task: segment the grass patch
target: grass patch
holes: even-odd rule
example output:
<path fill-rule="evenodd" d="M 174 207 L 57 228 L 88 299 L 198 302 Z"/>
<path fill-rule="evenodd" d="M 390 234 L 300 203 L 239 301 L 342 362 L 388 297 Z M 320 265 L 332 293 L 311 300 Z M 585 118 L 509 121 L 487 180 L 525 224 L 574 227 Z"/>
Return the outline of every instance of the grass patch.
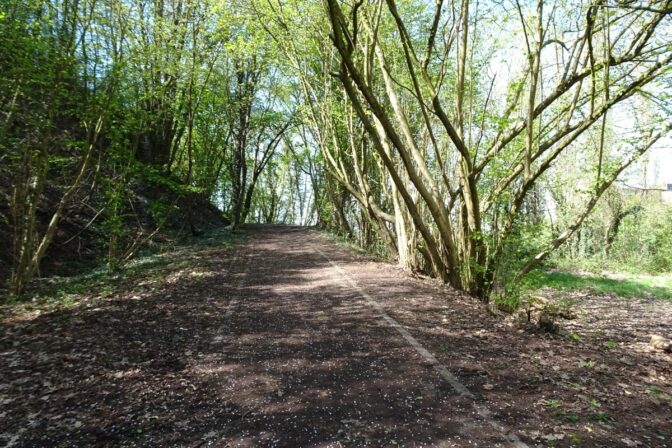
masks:
<path fill-rule="evenodd" d="M 499 294 L 494 297 L 496 308 L 507 313 L 512 313 L 516 311 L 520 306 L 523 299 L 520 293 L 507 293 L 503 294 Z"/>
<path fill-rule="evenodd" d="M 352 251 L 359 254 L 370 254 L 374 256 L 375 252 L 366 250 L 350 239 L 347 236 L 335 234 L 326 230 L 320 229 L 319 232 L 323 235 L 330 241 L 335 243 Z"/>
<path fill-rule="evenodd" d="M 223 227 L 208 230 L 204 235 L 196 237 L 190 236 L 175 247 L 178 248 L 210 249 L 225 248 L 230 248 L 236 245 L 237 241 L 244 239 L 248 236 L 247 231 L 243 228 L 239 229 L 234 233 Z"/>
<path fill-rule="evenodd" d="M 617 348 L 618 346 L 618 345 L 615 341 L 611 340 L 607 340 L 609 341 L 604 342 L 603 346 L 609 350 L 613 350 Z"/>
<path fill-rule="evenodd" d="M 650 297 L 672 301 L 672 276 L 644 277 L 625 275 L 621 278 L 612 278 L 604 276 L 591 276 L 562 272 L 537 272 L 527 277 L 526 282 L 527 289 L 534 290 L 546 287 L 559 290 L 575 291 L 580 290 L 587 290 L 597 294 L 614 294 L 626 298 L 635 298 Z"/>
<path fill-rule="evenodd" d="M 101 295 L 113 294 L 120 279 L 143 278 L 161 282 L 165 277 L 163 268 L 169 264 L 188 265 L 190 260 L 180 255 L 189 252 L 196 252 L 209 249 L 230 248 L 240 240 L 246 238 L 244 234 L 238 233 L 234 234 L 222 228 L 209 231 L 201 237 L 189 237 L 175 244 L 143 248 L 129 263 L 114 272 L 103 263 L 91 267 L 80 274 L 68 277 L 52 277 L 34 281 L 32 287 L 21 296 L 0 296 L 0 318 L 5 314 L 2 306 L 20 305 L 24 311 L 47 311 L 57 308 L 69 308 L 75 306 L 82 296 L 94 293 Z"/>
<path fill-rule="evenodd" d="M 605 412 L 595 412 L 589 417 L 593 420 L 597 422 L 602 423 L 609 426 L 615 426 L 615 422 L 613 418 Z"/>

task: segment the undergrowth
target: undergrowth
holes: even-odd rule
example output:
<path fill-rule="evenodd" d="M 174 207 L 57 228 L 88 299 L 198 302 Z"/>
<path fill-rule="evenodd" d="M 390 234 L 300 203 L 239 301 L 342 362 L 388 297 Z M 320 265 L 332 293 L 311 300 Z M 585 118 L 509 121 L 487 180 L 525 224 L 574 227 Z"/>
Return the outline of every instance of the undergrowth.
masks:
<path fill-rule="evenodd" d="M 624 273 L 603 275 L 553 271 L 536 271 L 531 273 L 518 284 L 494 295 L 493 299 L 499 309 L 508 312 L 513 312 L 529 297 L 546 288 L 559 291 L 576 292 L 581 291 L 599 295 L 613 295 L 624 298 L 645 298 L 672 301 L 672 274 L 655 276 L 628 274 Z"/>
<path fill-rule="evenodd" d="M 184 264 L 188 263 L 188 259 L 181 256 L 182 252 L 232 247 L 240 240 L 245 238 L 245 231 L 238 231 L 235 235 L 223 228 L 217 228 L 209 231 L 203 235 L 198 237 L 189 236 L 163 245 L 147 246 L 130 262 L 117 270 L 111 270 L 103 260 L 76 276 L 64 277 L 56 276 L 44 279 L 35 280 L 28 291 L 20 296 L 12 295 L 0 296 L 0 305 L 12 305 L 21 304 L 26 311 L 33 309 L 48 309 L 54 307 L 70 307 L 77 303 L 76 297 L 95 290 L 99 295 L 105 295 L 111 293 L 114 289 L 114 284 L 120 279 L 152 276 L 170 263 Z"/>

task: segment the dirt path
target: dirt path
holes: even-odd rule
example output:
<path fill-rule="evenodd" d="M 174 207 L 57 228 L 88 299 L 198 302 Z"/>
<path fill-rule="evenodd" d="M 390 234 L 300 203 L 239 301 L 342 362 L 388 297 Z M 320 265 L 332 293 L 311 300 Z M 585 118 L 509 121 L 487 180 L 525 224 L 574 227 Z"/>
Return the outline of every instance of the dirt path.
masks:
<path fill-rule="evenodd" d="M 502 320 L 491 317 L 471 299 L 425 281 L 417 280 L 387 264 L 358 257 L 311 229 L 280 227 L 251 227 L 244 242 L 231 249 L 212 249 L 178 255 L 176 261 L 144 280 L 133 279 L 104 298 L 90 297 L 74 308 L 36 316 L 15 315 L 4 321 L 0 338 L 0 443 L 17 446 L 274 446 L 289 447 L 388 446 L 487 447 L 510 446 L 672 446 L 672 406 L 663 398 L 670 388 L 670 367 L 666 360 L 647 360 L 647 380 L 656 379 L 660 392 L 654 397 L 637 387 L 652 384 L 643 378 L 631 381 L 642 362 L 619 364 L 617 356 L 582 344 L 508 328 Z M 611 362 L 619 368 L 600 369 Z"/>
<path fill-rule="evenodd" d="M 233 312 L 222 353 L 204 361 L 203 370 L 224 373 L 227 378 L 222 390 L 225 397 L 238 396 L 235 405 L 248 414 L 224 428 L 221 434 L 236 445 L 256 446 L 260 444 L 302 446 L 339 441 L 356 445 L 426 444 L 467 446 L 479 439 L 481 446 L 501 446 L 506 439 L 518 440 L 498 426 L 492 427 L 493 419 L 471 405 L 475 398 L 458 382 L 453 386 L 434 369 L 438 362 L 416 352 L 420 344 L 414 340 L 415 347 L 391 326 L 352 283 L 352 278 L 337 265 L 352 263 L 352 256 L 337 250 L 316 233 L 298 229 L 278 229 L 253 235 L 253 244 L 246 246 L 246 257 L 256 260 L 240 290 L 242 296 Z M 381 292 L 388 285 L 380 283 Z M 365 270 L 357 275 L 368 276 Z"/>

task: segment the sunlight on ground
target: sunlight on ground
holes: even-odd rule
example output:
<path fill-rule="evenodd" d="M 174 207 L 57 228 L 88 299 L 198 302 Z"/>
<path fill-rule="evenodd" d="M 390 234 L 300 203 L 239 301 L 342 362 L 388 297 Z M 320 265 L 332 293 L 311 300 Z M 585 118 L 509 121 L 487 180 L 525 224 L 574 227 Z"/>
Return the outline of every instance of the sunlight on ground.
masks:
<path fill-rule="evenodd" d="M 646 276 L 619 273 L 598 275 L 590 274 L 582 274 L 563 272 L 546 272 L 533 275 L 528 281 L 530 289 L 539 289 L 545 287 L 562 290 L 589 290 L 598 294 L 614 294 L 626 298 L 650 298 L 672 300 L 672 275 Z"/>

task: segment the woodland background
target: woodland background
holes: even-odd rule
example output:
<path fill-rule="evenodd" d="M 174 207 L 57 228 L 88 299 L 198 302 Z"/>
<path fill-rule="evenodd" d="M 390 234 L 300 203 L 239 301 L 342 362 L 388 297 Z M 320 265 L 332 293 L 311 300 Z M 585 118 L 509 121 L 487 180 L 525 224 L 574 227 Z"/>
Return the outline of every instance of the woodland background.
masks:
<path fill-rule="evenodd" d="M 672 268 L 672 190 L 672 173 L 664 172 L 646 154 L 669 152 L 672 9 L 670 1 L 559 1 L 387 0 L 306 2 L 295 0 L 202 1 L 178 0 L 6 0 L 0 8 L 0 279 L 13 294 L 23 294 L 37 278 L 76 273 L 103 264 L 115 272 L 140 253 L 222 225 L 235 232 L 245 222 L 315 225 L 413 271 L 435 277 L 486 301 L 495 299 L 505 308 L 515 308 L 524 288 L 561 281 L 556 272 L 616 272 L 623 276 L 659 275 L 655 281 L 669 288 Z"/>

